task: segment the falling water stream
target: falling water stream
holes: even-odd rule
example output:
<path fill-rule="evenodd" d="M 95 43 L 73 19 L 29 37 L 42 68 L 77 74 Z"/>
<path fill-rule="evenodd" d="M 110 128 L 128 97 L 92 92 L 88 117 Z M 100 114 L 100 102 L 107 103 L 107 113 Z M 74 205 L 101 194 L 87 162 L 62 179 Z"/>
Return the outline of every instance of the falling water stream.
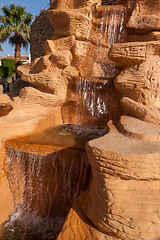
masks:
<path fill-rule="evenodd" d="M 112 90 L 114 86 L 113 82 L 119 71 L 114 63 L 108 59 L 108 54 L 109 50 L 114 43 L 120 42 L 124 41 L 126 34 L 124 26 L 125 25 L 126 11 L 124 7 L 120 6 L 114 6 L 110 7 L 103 7 L 95 11 L 94 16 L 94 25 L 96 28 L 96 33 L 97 38 L 96 45 L 96 58 L 95 60 L 96 64 L 94 69 L 95 75 L 99 75 L 99 65 L 103 71 L 102 75 L 99 77 L 76 77 L 76 91 L 79 96 L 77 103 L 77 108 L 76 112 L 78 120 L 81 124 L 85 123 L 85 119 L 90 118 L 91 120 L 89 121 L 88 128 L 95 127 L 98 125 L 104 126 L 103 122 L 98 120 L 104 119 L 108 120 L 111 116 L 109 103 L 112 102 L 114 106 L 115 96 Z"/>
<path fill-rule="evenodd" d="M 0 237 L 1 240 L 14 239 L 18 240 L 19 239 L 24 240 L 35 239 L 39 240 L 56 239 L 58 233 L 61 229 L 68 212 L 71 207 L 74 200 L 76 198 L 80 195 L 81 191 L 85 189 L 90 173 L 90 167 L 85 152 L 71 149 L 63 149 L 46 155 L 42 155 L 18 151 L 13 149 L 7 148 L 7 158 L 5 167 L 8 177 L 9 184 L 14 200 L 15 210 L 8 218 L 4 224 L 4 229 L 3 233 Z"/>
<path fill-rule="evenodd" d="M 97 119 L 107 118 L 109 111 L 108 105 L 110 96 L 106 94 L 105 89 L 109 86 L 111 79 L 115 77 L 117 71 L 114 64 L 106 61 L 109 49 L 113 43 L 122 41 L 125 34 L 123 27 L 125 14 L 124 10 L 117 12 L 114 6 L 109 12 L 106 6 L 101 12 L 102 16 L 97 15 L 97 21 L 100 17 L 101 21 L 97 22 L 97 42 L 96 63 L 101 65 L 106 75 L 101 78 L 92 79 L 80 76 L 76 82 L 76 93 L 80 96 L 77 102 L 77 113 L 79 124 L 83 122 L 87 115 L 91 120 L 93 128 L 89 130 L 77 128 L 77 125 L 71 124 L 65 124 L 57 128 L 53 128 L 30 138 L 29 147 L 37 144 L 41 148 L 45 145 L 50 145 L 60 147 L 60 149 L 49 153 L 35 153 L 31 151 L 26 151 L 15 149 L 13 143 L 13 147 L 7 147 L 7 156 L 5 170 L 7 174 L 10 188 L 13 196 L 15 208 L 3 225 L 0 231 L 0 240 L 48 240 L 55 239 L 61 229 L 68 212 L 71 207 L 73 202 L 88 185 L 90 173 L 90 166 L 84 148 L 86 142 L 97 137 L 103 136 L 108 130 L 97 128 Z M 29 144 L 23 140 L 22 145 Z"/>
<path fill-rule="evenodd" d="M 109 50 L 114 43 L 123 42 L 126 35 L 126 32 L 124 26 L 125 24 L 126 10 L 122 8 L 123 9 L 117 9 L 117 6 L 112 6 L 109 11 L 107 7 L 103 8 L 102 7 L 101 13 L 98 12 L 98 11 L 94 14 L 98 22 L 96 23 L 97 29 L 97 43 L 96 62 L 101 64 L 104 70 L 106 79 L 107 78 L 113 78 L 117 75 L 117 71 L 115 63 L 112 62 L 107 60 Z M 99 13 L 101 17 L 99 22 L 99 19 Z"/>
<path fill-rule="evenodd" d="M 112 109 L 113 107 L 115 99 L 116 101 L 116 97 L 113 91 L 113 79 L 106 79 L 100 78 L 102 79 L 95 78 L 79 77 L 77 81 L 76 82 L 76 89 L 79 96 L 77 102 L 76 115 L 78 120 L 77 121 L 82 125 L 86 127 L 86 129 L 94 129 L 100 132 L 100 128 L 105 128 L 106 124 L 106 123 L 110 117 L 111 111 L 110 106 L 111 100 L 112 102 Z M 114 96 L 115 98 L 114 102 L 112 99 Z"/>

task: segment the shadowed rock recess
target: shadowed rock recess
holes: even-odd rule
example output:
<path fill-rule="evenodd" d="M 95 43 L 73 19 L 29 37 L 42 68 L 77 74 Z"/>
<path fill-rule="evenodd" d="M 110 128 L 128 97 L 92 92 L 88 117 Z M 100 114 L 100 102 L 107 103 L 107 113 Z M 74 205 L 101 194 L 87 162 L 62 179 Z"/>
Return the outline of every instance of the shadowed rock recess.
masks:
<path fill-rule="evenodd" d="M 55 0 L 50 2 L 50 8 L 46 10 L 36 19 L 32 26 L 31 37 L 31 50 L 32 60 L 31 64 L 19 66 L 17 70 L 23 81 L 28 82 L 31 86 L 22 88 L 18 96 L 13 93 L 5 94 L 0 97 L 0 122 L 1 126 L 0 145 L 0 224 L 0 240 L 17 239 L 26 240 L 30 239 L 41 240 L 137 240 L 160 240 L 160 19 L 159 15 L 160 7 L 160 0 L 119 0 L 115 1 L 85 0 Z"/>

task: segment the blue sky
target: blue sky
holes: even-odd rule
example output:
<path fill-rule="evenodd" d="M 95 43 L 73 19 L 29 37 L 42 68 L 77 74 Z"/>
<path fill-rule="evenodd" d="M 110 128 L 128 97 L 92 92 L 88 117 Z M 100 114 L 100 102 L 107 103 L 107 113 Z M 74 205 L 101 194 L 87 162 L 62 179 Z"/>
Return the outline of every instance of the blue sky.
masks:
<path fill-rule="evenodd" d="M 20 5 L 26 7 L 26 11 L 31 13 L 34 16 L 39 15 L 41 9 L 43 9 L 49 4 L 50 0 L 0 0 L 0 8 L 4 5 L 10 6 L 9 5 L 12 3 L 17 3 L 15 4 Z M 14 55 L 14 46 L 9 45 L 7 42 L 5 43 L 3 43 L 2 48 L 3 48 L 3 52 L 0 52 L 0 56 L 6 56 L 7 54 Z M 21 50 L 21 54 L 24 55 L 28 55 L 29 51 L 29 46 L 27 50 L 26 51 L 23 47 Z"/>

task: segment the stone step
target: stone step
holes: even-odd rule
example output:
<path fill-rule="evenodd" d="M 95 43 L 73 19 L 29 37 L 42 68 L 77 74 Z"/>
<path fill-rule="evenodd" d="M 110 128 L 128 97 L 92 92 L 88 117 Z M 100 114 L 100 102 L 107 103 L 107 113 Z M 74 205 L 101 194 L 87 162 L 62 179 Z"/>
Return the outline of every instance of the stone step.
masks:
<path fill-rule="evenodd" d="M 149 123 L 142 121 L 136 118 L 126 116 L 122 116 L 117 126 L 119 131 L 127 136 L 132 136 L 132 137 L 146 141 L 160 141 L 160 125 Z"/>
<path fill-rule="evenodd" d="M 108 176 L 112 176 L 119 177 L 123 179 L 137 179 L 139 180 L 160 179 L 160 142 L 156 142 L 146 141 L 139 139 L 128 137 L 118 132 L 116 128 L 112 125 L 108 134 L 101 138 L 90 141 L 87 145 L 88 154 L 93 156 L 89 158 L 93 169 L 97 171 L 97 166 L 99 169 L 99 164 L 103 166 L 103 170 Z M 147 131 L 147 129 L 144 130 Z"/>
<path fill-rule="evenodd" d="M 87 216 L 99 230 L 107 234 L 111 232 L 121 239 L 144 240 L 149 240 L 157 239 L 160 235 L 159 227 L 160 227 L 159 221 L 160 215 L 159 211 L 160 205 L 160 194 L 160 142 L 145 141 L 141 139 L 132 138 L 124 135 L 117 131 L 116 127 L 110 124 L 110 132 L 104 136 L 98 139 L 95 139 L 87 143 L 86 147 L 93 174 L 92 181 L 86 197 L 83 201 L 83 209 Z M 150 130 L 141 123 L 138 127 L 142 126 L 141 133 L 146 133 L 152 135 Z M 135 127 L 135 131 L 139 131 L 131 119 L 131 126 Z"/>

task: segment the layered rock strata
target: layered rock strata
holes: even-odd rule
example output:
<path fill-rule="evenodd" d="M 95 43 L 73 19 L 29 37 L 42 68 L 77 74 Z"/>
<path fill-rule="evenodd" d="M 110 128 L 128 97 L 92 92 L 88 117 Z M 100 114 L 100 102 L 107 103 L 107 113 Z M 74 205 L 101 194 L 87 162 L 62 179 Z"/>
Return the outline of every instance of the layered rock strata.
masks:
<path fill-rule="evenodd" d="M 89 158 L 92 168 L 93 176 L 88 190 L 83 194 L 80 197 L 73 206 L 63 227 L 58 239 L 83 239 L 82 236 L 85 236 L 88 240 L 93 233 L 93 239 L 144 239 L 158 239 L 159 235 L 159 194 L 159 175 L 160 147 L 159 137 L 160 127 L 156 125 L 144 122 L 140 120 L 123 116 L 118 124 L 118 130 L 111 124 L 109 133 L 103 137 L 89 142 L 86 147 Z M 80 208 L 77 209 L 77 203 Z"/>
<path fill-rule="evenodd" d="M 44 43 L 44 56 L 34 60 L 30 66 L 21 66 L 18 70 L 23 80 L 34 84 L 37 89 L 27 88 L 21 91 L 20 96 L 14 99 L 14 108 L 7 117 L 1 119 L 2 124 L 7 120 L 11 121 L 17 115 L 27 117 L 27 121 L 16 122 L 18 133 L 10 126 L 9 131 L 2 133 L 3 137 L 9 137 L 17 134 L 23 134 L 30 131 L 38 131 L 53 121 L 53 124 L 62 123 L 67 114 L 67 119 L 72 119 L 71 115 L 73 108 L 72 93 L 74 92 L 73 81 L 74 77 L 83 76 L 98 79 L 108 77 L 108 66 L 115 66 L 116 71 L 112 72 L 115 79 L 115 86 L 122 96 L 121 103 L 124 109 L 124 115 L 115 126 L 110 124 L 110 132 L 103 137 L 94 140 L 87 143 L 86 148 L 92 168 L 92 176 L 88 189 L 75 200 L 57 240 L 92 239 L 98 240 L 102 239 L 157 240 L 160 235 L 159 191 L 160 175 L 159 171 L 160 151 L 160 122 L 159 69 L 159 18 L 158 14 L 159 6 L 159 0 L 150 1 L 140 0 L 119 1 L 123 4 L 109 7 L 105 10 L 97 5 L 98 1 L 91 0 L 87 1 L 61 1 L 56 0 L 52 4 L 48 14 L 49 20 L 54 30 L 54 35 Z M 103 17 L 104 12 L 108 13 L 107 17 L 112 21 L 116 13 L 120 13 L 120 19 L 117 23 L 119 32 L 123 24 L 128 26 L 128 36 L 122 39 L 130 42 L 114 44 L 111 48 L 108 61 L 108 51 L 113 42 L 105 38 L 111 32 L 103 25 L 109 26 L 108 22 L 99 20 Z M 50 122 L 43 122 L 41 117 L 44 108 L 47 116 L 47 109 L 52 112 L 54 117 L 50 117 Z M 126 10 L 130 18 L 128 22 L 123 14 Z M 39 109 L 39 114 L 32 113 L 35 108 Z M 96 53 L 106 53 L 99 58 Z M 98 28 L 98 42 L 96 42 L 97 35 L 95 33 Z M 34 105 L 27 99 L 34 99 Z M 35 125 L 41 119 L 40 126 Z M 37 118 L 30 119 L 31 114 Z M 47 106 L 47 98 L 49 103 L 49 110 Z M 19 108 L 24 105 L 24 109 Z"/>
<path fill-rule="evenodd" d="M 160 134 L 159 121 L 159 97 L 158 93 L 159 83 L 159 37 L 159 32 L 155 32 L 158 28 L 158 24 L 159 18 L 156 13 L 159 6 L 159 2 L 140 1 L 136 0 L 136 5 L 133 11 L 127 26 L 139 30 L 143 30 L 144 35 L 139 36 L 139 31 L 133 36 L 131 31 L 128 37 L 129 41 L 139 39 L 141 42 L 132 42 L 112 45 L 109 55 L 110 59 L 124 66 L 124 68 L 115 80 L 115 85 L 122 96 L 121 103 L 124 108 L 125 115 L 130 115 L 133 117 L 122 116 L 116 127 L 110 124 L 110 132 L 105 136 L 88 143 L 86 147 L 90 162 L 92 167 L 93 175 L 89 188 L 77 201 L 81 210 L 82 215 L 77 216 L 78 210 L 75 214 L 75 206 L 70 212 L 67 220 L 58 239 L 64 239 L 64 236 L 70 235 L 70 239 L 76 239 L 76 233 L 78 232 L 78 239 L 82 239 L 83 234 L 88 240 L 85 227 L 89 225 L 87 232 L 92 233 L 92 227 L 105 235 L 106 239 L 114 238 L 117 239 L 158 239 L 160 235 L 159 228 L 159 173 L 160 149 L 159 132 Z M 97 236 L 96 233 L 92 239 L 103 239 L 103 236 Z M 75 224 L 69 225 L 74 217 L 76 220 L 76 229 Z M 78 220 L 80 216 L 83 224 Z"/>
<path fill-rule="evenodd" d="M 136 112 L 141 111 L 140 108 L 147 112 L 145 115 L 149 114 L 153 116 L 147 121 L 160 123 L 160 117 L 159 106 L 160 102 L 159 91 L 159 82 L 160 84 L 159 75 L 159 69 L 160 60 L 159 51 L 160 41 L 151 41 L 149 42 L 144 42 L 140 43 L 135 42 L 131 43 L 117 44 L 113 45 L 110 52 L 110 58 L 118 62 L 125 63 L 126 67 L 118 76 L 115 81 L 115 85 L 117 89 L 121 92 L 122 96 L 123 96 L 122 101 L 124 108 L 129 114 L 135 114 L 131 105 L 127 99 L 129 97 L 132 101 L 132 107 L 133 105 L 137 108 Z M 138 114 L 135 116 L 138 117 Z"/>
<path fill-rule="evenodd" d="M 50 24 L 54 30 L 54 34 L 49 37 L 51 38 L 44 42 L 44 56 L 37 58 L 28 66 L 20 66 L 18 69 L 18 74 L 21 75 L 22 80 L 33 84 L 39 91 L 51 94 L 54 96 L 56 104 L 62 109 L 62 117 L 65 123 L 72 118 L 72 121 L 77 123 L 77 116 L 72 115 L 76 115 L 77 101 L 75 100 L 78 96 L 74 89 L 73 95 L 77 95 L 74 100 L 70 93 L 73 89 L 71 91 L 73 79 L 79 81 L 78 76 L 82 76 L 92 80 L 93 78 L 98 79 L 103 78 L 104 82 L 111 78 L 113 79 L 118 73 L 120 68 L 119 64 L 113 64 L 113 62 L 109 60 L 107 54 L 110 47 L 113 42 L 118 41 L 118 42 L 125 38 L 125 26 L 128 16 L 129 9 L 126 4 L 114 6 L 99 6 L 97 1 L 85 1 L 80 3 L 66 2 L 64 3 L 56 1 L 48 11 L 48 17 Z M 117 96 L 115 101 L 113 98 L 109 99 L 109 105 L 114 105 L 114 109 L 118 109 L 116 111 L 108 113 L 107 120 L 112 119 L 117 119 L 121 110 L 119 103 L 119 95 L 112 84 L 112 89 L 113 95 Z M 98 125 L 104 125 L 100 118 Z M 69 116 L 74 116 L 72 117 L 64 117 L 65 113 Z M 90 118 L 86 121 L 90 122 Z M 102 19 L 102 24 L 99 23 Z M 106 88 L 106 95 L 108 94 Z"/>

